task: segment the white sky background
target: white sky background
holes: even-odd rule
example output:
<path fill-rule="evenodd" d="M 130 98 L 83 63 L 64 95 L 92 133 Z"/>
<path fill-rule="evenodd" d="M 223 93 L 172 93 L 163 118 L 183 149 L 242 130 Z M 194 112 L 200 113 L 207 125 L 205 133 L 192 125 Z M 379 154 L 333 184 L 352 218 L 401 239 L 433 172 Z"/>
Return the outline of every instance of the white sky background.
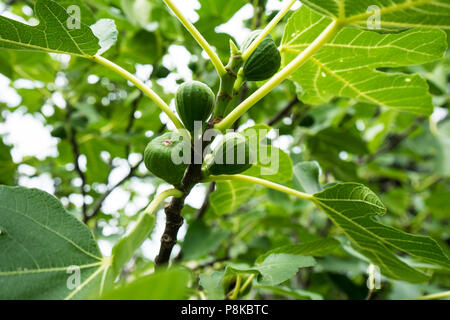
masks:
<path fill-rule="evenodd" d="M 44 118 L 25 114 L 21 110 L 10 114 L 7 110 L 8 114 L 6 123 L 0 123 L 0 135 L 6 135 L 5 142 L 13 146 L 12 154 L 14 161 L 19 162 L 24 156 L 35 156 L 42 159 L 48 156 L 57 156 L 57 140 L 50 135 L 50 127 L 44 127 Z M 114 213 L 125 206 L 127 214 L 134 214 L 148 202 L 148 195 L 155 190 L 136 179 L 132 179 L 132 190 L 147 190 L 133 202 L 129 202 L 129 193 L 119 188 L 110 195 L 105 202 L 103 208 L 106 213 Z M 192 79 L 192 74 L 187 66 L 190 59 L 190 53 L 181 46 L 171 46 L 168 53 L 164 58 L 164 64 L 170 68 L 176 67 L 180 74 L 173 74 L 159 81 L 163 86 L 174 92 L 177 87 L 175 80 L 181 75 L 184 79 Z M 230 33 L 239 43 L 243 42 L 250 32 L 249 29 L 244 28 L 243 21 L 252 17 L 253 13 L 252 5 L 248 4 L 238 11 L 232 19 L 227 23 L 218 27 L 217 31 Z M 159 248 L 159 240 L 162 234 L 164 225 L 164 216 L 160 210 L 157 220 L 157 225 L 151 238 L 145 242 L 142 248 L 144 256 L 150 259 L 154 259 Z M 0 74 L 0 100 L 14 107 L 20 103 L 20 98 L 14 90 L 8 87 L 9 83 L 8 79 Z M 53 194 L 54 190 L 52 179 L 47 175 L 36 178 L 21 178 L 19 184 L 28 187 L 35 187 Z M 200 7 L 198 0 L 175 0 L 176 4 L 187 17 L 193 22 L 198 21 L 198 14 L 194 11 Z M 186 203 L 198 209 L 204 201 L 205 186 L 197 186 L 188 198 Z M 112 172 L 109 183 L 113 184 L 119 180 L 128 173 L 128 166 L 125 162 Z M 142 79 L 148 79 L 152 66 L 139 66 L 137 70 L 137 76 Z M 275 0 L 269 0 L 267 10 L 282 9 L 282 1 Z M 290 137 L 280 137 L 277 145 L 283 149 L 287 149 L 291 142 Z M 99 241 L 103 254 L 109 255 L 112 245 L 107 241 Z M 81 207 L 81 196 L 74 195 L 69 200 Z M 18 169 L 23 173 L 28 174 L 33 173 L 33 168 L 22 166 Z M 115 233 L 118 229 L 114 226 L 106 226 L 105 233 Z M 55 95 L 54 104 L 63 105 L 63 101 Z M 21 81 L 18 85 L 26 87 L 31 84 L 26 81 Z M 185 235 L 186 229 L 184 225 L 180 232 L 180 238 Z M 438 110 L 434 117 L 438 119 L 443 116 Z M 163 185 L 158 192 L 171 187 L 168 185 Z M 4 11 L 4 5 L 0 3 L 0 12 Z M 300 5 L 299 1 L 292 9 L 297 9 Z M 162 114 L 162 119 L 167 121 L 168 117 Z M 174 255 L 178 252 L 179 248 L 175 248 Z"/>

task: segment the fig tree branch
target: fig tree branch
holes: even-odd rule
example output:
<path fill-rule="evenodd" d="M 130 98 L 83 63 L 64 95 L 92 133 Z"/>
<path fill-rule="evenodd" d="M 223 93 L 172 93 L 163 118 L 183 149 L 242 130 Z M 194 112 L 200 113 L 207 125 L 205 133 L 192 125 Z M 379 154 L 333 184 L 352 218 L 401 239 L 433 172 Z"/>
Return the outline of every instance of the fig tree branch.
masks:
<path fill-rule="evenodd" d="M 371 162 L 376 159 L 376 158 L 393 150 L 396 148 L 416 130 L 427 118 L 421 117 L 416 120 L 414 124 L 403 132 L 399 134 L 393 135 L 389 137 L 387 143 L 375 153 L 368 156 L 361 161 L 362 164 L 366 164 Z"/>
<path fill-rule="evenodd" d="M 86 223 L 88 219 L 87 214 L 87 207 L 85 199 L 86 195 L 86 177 L 79 164 L 80 155 L 79 146 L 76 139 L 76 131 L 73 127 L 70 130 L 70 137 L 69 139 L 74 157 L 74 162 L 75 170 L 81 180 L 81 182 L 80 191 L 83 198 L 82 205 L 83 222 Z"/>
<path fill-rule="evenodd" d="M 133 125 L 136 119 L 135 116 L 135 114 L 138 108 L 140 102 L 143 96 L 142 90 L 141 92 L 140 90 L 139 96 L 135 99 L 133 101 L 131 105 L 131 108 L 129 117 L 126 129 L 125 128 L 125 133 L 128 134 L 131 132 Z M 127 144 L 126 149 L 126 153 L 127 157 L 129 156 L 130 152 L 130 144 Z"/>
<path fill-rule="evenodd" d="M 81 180 L 80 192 L 83 198 L 82 204 L 82 208 L 83 222 L 86 223 L 87 221 L 87 207 L 85 198 L 86 196 L 86 177 L 79 164 L 80 157 L 81 155 L 78 142 L 76 138 L 77 132 L 75 128 L 71 125 L 69 133 L 69 140 L 74 158 L 74 164 L 75 170 Z M 67 106 L 66 121 L 67 123 L 73 111 L 72 106 L 68 102 Z"/>
<path fill-rule="evenodd" d="M 154 217 L 148 217 L 152 216 L 162 202 L 169 197 L 174 197 L 174 198 L 183 196 L 183 192 L 176 189 L 169 189 L 157 195 L 145 210 L 132 230 L 125 236 L 119 240 L 113 249 L 113 260 L 112 267 L 115 277 L 119 273 L 125 263 L 126 263 L 130 260 L 134 253 L 142 244 L 148 236 L 152 229 L 154 224 Z"/>
<path fill-rule="evenodd" d="M 201 169 L 202 164 L 197 164 L 195 160 L 196 156 L 194 150 L 191 154 L 191 163 L 188 167 L 182 182 L 182 190 L 183 196 L 174 199 L 165 207 L 166 221 L 165 229 L 162 237 L 161 238 L 161 244 L 159 253 L 155 260 L 155 265 L 160 266 L 165 265 L 169 262 L 172 250 L 177 241 L 177 234 L 184 221 L 181 213 L 184 206 L 186 197 L 188 196 L 195 185 L 201 182 L 203 177 Z M 203 150 L 205 148 L 205 144 L 202 149 Z"/>
<path fill-rule="evenodd" d="M 449 297 L 450 297 L 450 291 L 446 291 L 444 292 L 443 292 L 427 295 L 414 298 L 410 299 L 411 300 L 430 300 L 443 299 Z"/>
<path fill-rule="evenodd" d="M 300 102 L 297 96 L 290 101 L 286 107 L 282 109 L 282 110 L 266 123 L 270 126 L 272 126 L 274 125 L 284 118 L 289 115 L 295 105 L 296 105 Z"/>
<path fill-rule="evenodd" d="M 143 162 L 143 160 L 141 160 L 135 165 L 131 167 L 128 174 L 118 182 L 109 188 L 96 202 L 94 206 L 90 212 L 86 215 L 86 221 L 87 221 L 92 218 L 100 212 L 104 202 L 111 193 L 131 178 L 135 176 L 136 171 Z"/>

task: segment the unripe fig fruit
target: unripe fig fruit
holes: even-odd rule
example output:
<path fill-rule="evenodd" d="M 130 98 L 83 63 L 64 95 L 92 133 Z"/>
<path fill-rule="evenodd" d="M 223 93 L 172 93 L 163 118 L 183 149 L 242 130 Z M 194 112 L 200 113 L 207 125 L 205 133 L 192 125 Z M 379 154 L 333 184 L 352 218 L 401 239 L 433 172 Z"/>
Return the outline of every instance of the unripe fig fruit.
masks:
<path fill-rule="evenodd" d="M 58 123 L 57 123 L 51 132 L 51 136 L 62 139 L 66 139 L 68 136 L 66 128 L 64 123 L 60 122 Z"/>
<path fill-rule="evenodd" d="M 188 67 L 194 74 L 198 72 L 200 67 L 199 64 L 199 62 L 195 61 L 191 61 L 190 63 L 189 61 Z"/>
<path fill-rule="evenodd" d="M 270 33 L 258 46 L 249 58 L 245 62 L 243 68 L 245 78 L 250 81 L 262 81 L 271 78 L 279 69 L 281 65 L 281 56 L 275 43 Z M 261 32 L 261 30 L 257 30 L 252 32 L 248 39 L 243 44 L 240 51 L 244 52 L 248 49 Z"/>
<path fill-rule="evenodd" d="M 144 162 L 148 170 L 156 176 L 175 186 L 180 186 L 188 165 L 187 161 L 182 161 L 184 153 L 190 151 L 190 143 L 177 133 L 169 132 L 153 139 L 147 146 L 144 152 Z"/>
<path fill-rule="evenodd" d="M 77 112 L 72 113 L 69 119 L 70 125 L 75 128 L 78 129 L 84 129 L 88 126 L 89 122 L 89 120 L 85 115 L 80 112 L 76 111 Z"/>
<path fill-rule="evenodd" d="M 218 175 L 224 175 L 222 174 L 230 175 L 242 173 L 252 166 L 254 159 L 254 153 L 246 137 L 238 133 L 228 133 L 223 138 L 213 152 L 207 170 L 209 174 Z"/>
<path fill-rule="evenodd" d="M 215 96 L 211 89 L 206 85 L 197 81 L 191 81 L 182 84 L 177 91 L 175 100 L 177 112 L 184 125 L 190 132 L 194 132 L 194 122 L 197 121 L 205 122 L 210 116 L 213 110 L 215 103 Z"/>
<path fill-rule="evenodd" d="M 159 79 L 164 78 L 165 78 L 170 74 L 170 70 L 164 66 L 160 65 L 156 67 L 152 73 L 152 76 Z"/>

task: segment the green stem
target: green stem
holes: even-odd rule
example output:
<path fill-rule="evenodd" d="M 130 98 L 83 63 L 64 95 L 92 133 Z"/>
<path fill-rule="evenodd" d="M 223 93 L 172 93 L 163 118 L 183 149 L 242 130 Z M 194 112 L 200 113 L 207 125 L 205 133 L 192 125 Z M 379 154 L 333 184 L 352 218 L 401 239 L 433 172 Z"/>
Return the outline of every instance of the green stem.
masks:
<path fill-rule="evenodd" d="M 156 104 L 162 111 L 166 113 L 177 129 L 184 129 L 184 126 L 174 113 L 170 109 L 170 108 L 161 98 L 161 97 L 152 90 L 140 80 L 132 74 L 126 70 L 107 59 L 103 57 L 99 56 L 91 56 L 90 59 L 104 66 L 120 75 L 132 83 L 138 88 Z"/>
<path fill-rule="evenodd" d="M 442 292 L 434 294 L 427 295 L 419 297 L 417 297 L 409 300 L 430 300 L 441 299 L 445 298 L 450 297 L 450 291 L 444 291 L 446 292 Z"/>
<path fill-rule="evenodd" d="M 334 20 L 322 33 L 315 41 L 284 68 L 255 92 L 247 99 L 239 105 L 225 118 L 214 127 L 220 131 L 224 131 L 232 126 L 235 121 L 239 118 L 259 101 L 272 91 L 278 85 L 291 75 L 322 47 L 325 44 L 343 27 L 338 21 Z"/>
<path fill-rule="evenodd" d="M 251 274 L 244 284 L 242 286 L 239 293 L 242 295 L 245 291 L 248 286 L 250 285 L 255 276 L 255 274 Z"/>
<path fill-rule="evenodd" d="M 230 39 L 230 58 L 229 62 L 225 68 L 226 73 L 220 77 L 220 87 L 218 95 L 213 119 L 221 119 L 225 116 L 228 106 L 232 100 L 234 95 L 234 89 L 235 83 L 238 77 L 238 72 L 241 67 L 243 63 L 241 52 L 234 42 Z"/>
<path fill-rule="evenodd" d="M 246 52 L 243 53 L 243 60 L 246 61 L 256 49 L 258 46 L 266 37 L 270 32 L 279 22 L 289 11 L 290 9 L 297 0 L 289 0 L 289 1 L 285 8 L 278 13 L 272 20 L 263 30 L 259 36 L 253 41 L 252 45 L 248 48 Z"/>
<path fill-rule="evenodd" d="M 196 28 L 183 14 L 176 6 L 171 0 L 163 0 L 166 4 L 173 12 L 176 16 L 207 54 L 217 71 L 220 77 L 227 73 L 226 72 L 225 68 L 217 54 L 214 51 L 209 44 L 201 34 Z"/>
<path fill-rule="evenodd" d="M 144 214 L 153 214 L 153 213 L 159 206 L 163 201 L 169 197 L 173 197 L 178 198 L 182 197 L 184 194 L 183 192 L 177 189 L 169 189 L 157 195 L 144 211 Z"/>
<path fill-rule="evenodd" d="M 235 288 L 234 288 L 232 296 L 231 295 L 230 300 L 236 300 L 238 298 L 240 290 L 242 279 L 240 274 L 237 275 L 237 276 Z"/>
<path fill-rule="evenodd" d="M 299 198 L 307 200 L 313 200 L 313 196 L 293 189 L 284 186 L 279 184 L 274 183 L 270 181 L 250 176 L 240 175 L 221 175 L 219 176 L 209 176 L 207 180 L 216 181 L 221 181 L 233 180 L 247 182 L 267 187 Z"/>
<path fill-rule="evenodd" d="M 171 196 L 178 198 L 184 195 L 182 191 L 175 189 L 169 189 L 157 195 L 141 215 L 133 229 L 125 236 L 120 239 L 114 247 L 112 251 L 113 255 L 112 270 L 115 276 L 117 276 L 122 268 L 132 257 L 134 253 L 143 243 L 153 228 L 155 222 L 155 218 L 153 214 L 164 200 Z"/>

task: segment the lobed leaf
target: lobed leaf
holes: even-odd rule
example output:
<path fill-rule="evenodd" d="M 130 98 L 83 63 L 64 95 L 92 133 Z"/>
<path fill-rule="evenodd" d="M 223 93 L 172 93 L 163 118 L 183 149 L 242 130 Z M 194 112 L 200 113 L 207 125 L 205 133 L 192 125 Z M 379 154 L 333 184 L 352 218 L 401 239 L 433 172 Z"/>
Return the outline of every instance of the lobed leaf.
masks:
<path fill-rule="evenodd" d="M 320 173 L 321 169 L 318 163 L 314 161 L 310 162 L 303 162 L 299 163 L 294 166 L 294 176 L 293 183 L 295 188 L 300 191 L 305 192 L 312 194 L 316 193 L 322 190 L 319 181 Z"/>
<path fill-rule="evenodd" d="M 35 189 L 28 189 L 21 187 L 12 187 L 0 186 L 0 288 L 0 299 L 53 299 L 84 298 L 89 296 L 93 290 L 98 290 L 102 285 L 102 280 L 108 269 L 90 230 L 81 222 L 66 211 L 57 199 L 45 192 Z M 75 288 L 76 281 L 77 271 L 80 277 L 79 286 Z"/>
<path fill-rule="evenodd" d="M 267 180 L 280 183 L 283 182 L 287 182 L 291 180 L 293 175 L 293 165 L 290 156 L 285 152 L 279 148 L 265 143 L 266 137 L 271 130 L 270 126 L 264 124 L 260 124 L 247 128 L 241 133 L 248 138 L 256 157 L 254 165 L 242 174 L 262 178 Z"/>
<path fill-rule="evenodd" d="M 189 298 L 189 290 L 188 286 L 190 278 L 190 274 L 187 270 L 178 268 L 171 268 L 171 269 L 159 271 L 153 274 L 139 278 L 131 282 L 118 287 L 109 291 L 101 297 L 104 300 L 181 300 Z"/>
<path fill-rule="evenodd" d="M 447 46 L 446 35 L 443 31 L 436 29 L 414 29 L 394 34 L 380 34 L 376 32 L 347 27 L 342 29 L 334 38 L 327 43 L 292 75 L 292 80 L 300 86 L 303 94 L 301 98 L 305 103 L 318 104 L 329 101 L 335 97 L 345 97 L 355 99 L 359 101 L 407 112 L 424 115 L 430 115 L 434 109 L 426 80 L 418 75 L 412 75 L 382 72 L 380 68 L 392 68 L 427 63 L 441 58 L 445 53 Z M 307 48 L 327 27 L 331 23 L 331 19 L 316 13 L 304 6 L 290 18 L 285 30 L 281 49 L 285 66 Z"/>
<path fill-rule="evenodd" d="M 229 265 L 226 270 L 226 274 L 235 273 L 254 273 L 262 275 L 257 282 L 262 285 L 273 286 L 281 283 L 292 278 L 298 272 L 299 268 L 313 267 L 316 263 L 313 257 L 280 253 L 273 253 L 266 257 L 262 262 L 250 267 L 242 265 Z"/>
<path fill-rule="evenodd" d="M 335 250 L 340 244 L 337 240 L 330 238 L 326 238 L 310 241 L 304 242 L 299 244 L 287 245 L 283 246 L 273 249 L 258 257 L 256 261 L 258 263 L 260 263 L 271 254 L 278 254 L 282 253 L 285 254 L 306 256 L 321 257 L 329 254 Z"/>
<path fill-rule="evenodd" d="M 369 260 L 380 268 L 384 274 L 392 278 L 414 282 L 423 282 L 429 279 L 427 275 L 413 268 L 398 258 L 392 249 L 399 250 L 419 259 L 446 268 L 450 268 L 450 260 L 435 241 L 428 237 L 409 234 L 397 229 L 376 222 L 372 217 L 383 215 L 386 211 L 385 207 L 374 193 L 363 185 L 352 183 L 345 183 L 335 185 L 321 192 L 314 195 L 314 201 L 328 216 L 350 239 Z"/>
<path fill-rule="evenodd" d="M 237 181 L 220 181 L 216 183 L 216 191 L 210 195 L 210 205 L 215 214 L 220 216 L 223 215 L 228 214 L 236 210 L 250 198 L 255 188 L 253 184 Z"/>
<path fill-rule="evenodd" d="M 362 26 L 367 26 L 368 20 L 376 14 L 380 14 L 380 21 L 381 27 L 385 29 L 400 28 L 422 27 L 435 28 L 450 29 L 450 4 L 448 0 L 331 0 L 302 0 L 303 3 L 316 11 L 320 13 L 340 20 L 345 23 L 349 23 Z"/>
<path fill-rule="evenodd" d="M 65 1 L 58 2 L 53 0 L 37 0 L 35 4 L 35 14 L 40 23 L 36 26 L 31 26 L 0 15 L 0 48 L 18 50 L 51 52 L 58 53 L 64 53 L 82 56 L 92 56 L 104 52 L 116 41 L 117 33 L 113 20 L 100 20 L 91 28 L 87 23 L 92 22 L 92 17 L 87 12 L 85 7 L 81 2 L 77 0 L 69 2 Z M 77 7 L 80 12 L 69 10 L 71 5 Z"/>

